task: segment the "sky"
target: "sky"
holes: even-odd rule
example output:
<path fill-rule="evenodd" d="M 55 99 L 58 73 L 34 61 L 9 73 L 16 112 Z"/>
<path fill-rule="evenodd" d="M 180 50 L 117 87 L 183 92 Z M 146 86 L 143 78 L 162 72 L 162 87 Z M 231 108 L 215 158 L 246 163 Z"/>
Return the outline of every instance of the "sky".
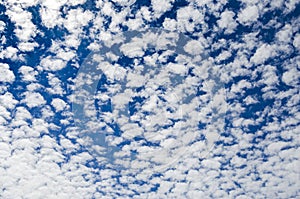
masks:
<path fill-rule="evenodd" d="M 300 192 L 300 35 L 300 0 L 163 0 L 0 0 L 0 188 L 0 198 L 10 199 L 69 198 L 83 199 L 138 198 L 186 198 L 190 199 L 207 198 L 300 198 Z"/>

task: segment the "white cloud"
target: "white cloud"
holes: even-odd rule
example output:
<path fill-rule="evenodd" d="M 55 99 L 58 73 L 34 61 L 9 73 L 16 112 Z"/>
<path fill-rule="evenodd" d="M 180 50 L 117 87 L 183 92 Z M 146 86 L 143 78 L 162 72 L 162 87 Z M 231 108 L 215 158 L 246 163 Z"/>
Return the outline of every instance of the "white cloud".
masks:
<path fill-rule="evenodd" d="M 0 96 L 0 104 L 5 107 L 9 109 L 14 109 L 16 105 L 19 102 L 14 98 L 13 94 L 12 94 L 8 92 L 5 93 L 1 95 Z"/>
<path fill-rule="evenodd" d="M 217 22 L 220 28 L 225 30 L 225 33 L 230 34 L 234 32 L 238 24 L 236 22 L 234 18 L 235 14 L 234 12 L 226 10 L 227 11 L 222 12 L 221 17 Z"/>
<path fill-rule="evenodd" d="M 73 6 L 81 5 L 85 3 L 87 1 L 85 0 L 69 0 L 68 3 L 69 4 Z"/>
<path fill-rule="evenodd" d="M 299 70 L 298 70 L 295 68 L 291 68 L 291 69 L 283 73 L 282 80 L 285 84 L 292 86 L 293 86 L 297 87 L 295 86 L 299 85 L 299 78 L 300 74 Z"/>
<path fill-rule="evenodd" d="M 296 34 L 294 38 L 293 43 L 294 46 L 299 52 L 300 48 L 300 34 Z"/>
<path fill-rule="evenodd" d="M 288 144 L 288 143 L 280 141 L 272 143 L 267 147 L 267 149 L 268 153 L 271 154 L 278 154 L 278 152 L 280 152 L 282 148 L 287 146 Z"/>
<path fill-rule="evenodd" d="M 157 18 L 159 17 L 164 13 L 170 9 L 171 9 L 172 5 L 172 2 L 173 4 L 174 0 L 168 0 L 164 1 L 156 0 L 151 0 L 151 4 L 154 11 L 154 17 Z"/>
<path fill-rule="evenodd" d="M 127 78 L 128 83 L 125 85 L 128 87 L 140 87 L 144 85 L 145 81 L 145 77 L 143 75 L 131 73 L 128 73 L 126 78 Z"/>
<path fill-rule="evenodd" d="M 9 4 L 13 4 L 18 5 L 23 8 L 25 8 L 36 5 L 38 1 L 39 0 L 12 0 L 7 3 Z"/>
<path fill-rule="evenodd" d="M 56 111 L 60 111 L 64 110 L 67 105 L 66 102 L 61 99 L 57 98 L 53 98 L 55 99 L 52 99 L 51 105 L 55 108 Z"/>
<path fill-rule="evenodd" d="M 39 106 L 44 105 L 46 102 L 44 98 L 40 93 L 34 92 L 25 92 L 24 95 L 24 99 L 21 100 L 21 102 L 26 104 L 29 108 L 31 108 Z"/>
<path fill-rule="evenodd" d="M 175 31 L 176 29 L 177 24 L 175 19 L 165 18 L 164 23 L 163 21 L 163 26 L 166 30 Z"/>
<path fill-rule="evenodd" d="M 188 7 L 183 7 L 177 10 L 176 17 L 177 15 L 177 29 L 181 31 L 184 31 L 193 32 L 196 26 L 203 23 L 204 19 L 204 17 L 203 13 L 201 13 L 199 9 L 196 9 L 191 6 L 186 6 Z"/>
<path fill-rule="evenodd" d="M 79 8 L 75 9 L 73 9 L 68 12 L 66 19 L 64 22 L 64 27 L 65 27 L 72 33 L 78 34 L 82 31 L 81 29 L 88 24 L 88 23 L 93 17 L 93 13 L 89 11 L 83 11 L 83 9 Z"/>
<path fill-rule="evenodd" d="M 256 22 L 259 17 L 259 12 L 257 6 L 253 5 L 249 6 L 248 6 L 241 11 L 239 12 L 238 17 L 238 21 L 242 23 L 243 24 L 248 25 L 254 22 Z"/>
<path fill-rule="evenodd" d="M 23 81 L 28 82 L 36 81 L 36 77 L 38 74 L 39 73 L 32 68 L 33 67 L 27 66 L 22 66 L 19 68 L 19 72 L 22 74 L 23 78 L 22 77 Z"/>
<path fill-rule="evenodd" d="M 224 51 L 222 52 L 217 56 L 216 60 L 219 62 L 227 59 L 231 57 L 232 55 L 233 54 L 229 51 Z"/>
<path fill-rule="evenodd" d="M 188 70 L 187 66 L 183 65 L 184 64 L 179 64 L 169 63 L 166 67 L 173 73 L 178 74 L 183 76 L 187 74 L 187 68 Z M 199 48 L 198 49 L 196 45 L 196 51 L 200 49 Z M 186 51 L 191 51 L 191 49 L 190 49 Z M 196 52 L 191 52 L 194 53 Z"/>
<path fill-rule="evenodd" d="M 288 13 L 292 11 L 296 8 L 296 6 L 299 2 L 299 0 L 293 1 L 295 0 L 287 0 L 289 1 L 284 1 L 285 7 L 286 9 L 283 11 L 286 13 Z"/>
<path fill-rule="evenodd" d="M 291 41 L 292 37 L 292 28 L 290 24 L 288 24 L 284 26 L 280 31 L 276 33 L 276 38 L 281 42 L 285 43 L 289 43 Z"/>
<path fill-rule="evenodd" d="M 5 107 L 1 106 L 0 105 L 0 109 L 1 115 L 0 116 L 5 119 L 7 120 L 11 119 L 11 114 Z"/>
<path fill-rule="evenodd" d="M 0 52 L 0 58 L 6 58 L 14 60 L 17 60 L 18 59 L 17 52 L 18 54 L 18 49 L 10 46 L 8 47 L 4 50 Z"/>
<path fill-rule="evenodd" d="M 1 21 L 0 22 L 0 32 L 3 32 L 5 29 L 5 22 Z"/>
<path fill-rule="evenodd" d="M 53 28 L 57 25 L 59 26 L 63 23 L 63 19 L 61 15 L 60 9 L 66 2 L 66 0 L 59 0 L 61 1 L 50 2 L 46 1 L 42 1 L 41 3 L 41 7 L 39 11 L 40 13 L 43 25 L 47 27 L 48 28 Z"/>
<path fill-rule="evenodd" d="M 268 59 L 274 57 L 272 56 L 276 55 L 276 52 L 273 46 L 268 44 L 264 44 L 258 48 L 255 53 L 251 58 L 251 61 L 255 63 L 256 64 L 261 64 L 268 60 Z"/>
<path fill-rule="evenodd" d="M 192 55 L 198 55 L 202 53 L 203 53 L 204 47 L 202 43 L 200 41 L 196 40 L 191 40 L 184 46 L 184 50 L 188 53 Z"/>
<path fill-rule="evenodd" d="M 47 88 L 47 91 L 52 94 L 62 95 L 65 92 L 63 88 L 62 87 L 61 83 L 62 83 L 60 79 L 59 79 L 53 74 L 49 73 L 47 77 L 48 81 L 48 82 L 51 87 Z"/>
<path fill-rule="evenodd" d="M 135 4 L 135 0 L 111 0 L 114 2 L 122 6 L 129 6 L 133 4 L 134 2 Z"/>
<path fill-rule="evenodd" d="M 27 85 L 26 88 L 28 91 L 36 91 L 44 87 L 40 84 L 38 83 L 31 83 Z"/>
<path fill-rule="evenodd" d="M 15 79 L 15 75 L 14 74 L 10 69 L 9 65 L 7 64 L 0 63 L 0 82 L 9 83 L 13 83 Z"/>
<path fill-rule="evenodd" d="M 257 20 L 275 7 L 287 13 L 295 9 L 296 1 L 272 1 L 269 8 L 265 5 L 269 2 L 242 0 L 242 9 L 235 20 L 235 13 L 227 10 L 220 13 L 227 1 L 220 2 L 192 0 L 188 6 L 178 8 L 177 20 L 166 18 L 162 26 L 174 32 L 190 31 L 191 35 L 200 38 L 197 42 L 191 41 L 185 47 L 187 53 L 176 55 L 175 62 L 171 64 L 166 60 L 176 54 L 170 48 L 177 50 L 176 38 L 166 34 L 160 37 L 154 35 L 155 31 L 145 34 L 144 38 L 128 44 L 127 40 L 120 36 L 119 24 L 128 25 L 130 29 L 139 30 L 146 26 L 145 21 L 151 21 L 165 13 L 169 9 L 172 1 L 160 2 L 152 0 L 152 9 L 144 6 L 133 15 L 131 7 L 135 0 L 114 0 L 105 4 L 101 1 L 96 2 L 99 12 L 96 17 L 87 9 L 68 7 L 84 4 L 85 0 L 68 1 L 59 0 L 54 2 L 41 1 L 40 13 L 43 25 L 49 28 L 66 26 L 68 30 L 64 38 L 55 38 L 47 51 L 51 56 L 42 55 L 40 66 L 34 67 L 22 66 L 15 75 L 8 64 L 0 64 L 0 81 L 13 83 L 16 75 L 20 75 L 21 86 L 12 87 L 8 84 L 0 85 L 0 177 L 0 195 L 4 198 L 94 198 L 116 198 L 121 195 L 125 198 L 203 198 L 207 197 L 220 198 L 264 198 L 268 197 L 297 198 L 299 177 L 297 149 L 300 116 L 297 107 L 299 101 L 298 88 L 299 80 L 298 57 L 282 60 L 281 58 L 292 53 L 291 43 L 297 50 L 300 46 L 296 20 L 279 23 L 279 17 L 274 17 L 267 26 L 284 27 L 277 32 L 272 44 L 262 41 L 255 29 L 236 40 L 219 39 L 217 27 L 213 28 L 209 37 L 202 36 L 209 30 L 204 18 L 204 13 L 212 14 L 218 18 L 218 28 L 228 34 L 235 32 L 238 21 L 244 25 L 256 24 L 256 28 L 263 28 Z M 107 144 L 117 148 L 96 145 L 90 146 L 91 141 L 83 139 L 79 127 L 68 127 L 66 135 L 51 132 L 60 128 L 51 122 L 56 116 L 53 111 L 63 111 L 62 115 L 66 117 L 61 123 L 71 124 L 73 113 L 68 112 L 69 102 L 63 100 L 62 96 L 67 94 L 65 84 L 70 82 L 58 76 L 56 72 L 62 69 L 69 60 L 79 60 L 76 51 L 86 34 L 84 28 L 90 22 L 94 23 L 89 36 L 93 39 L 90 49 L 99 50 L 104 42 L 108 47 L 115 43 L 121 42 L 121 52 L 131 57 L 137 57 L 134 67 L 123 68 L 116 64 L 112 64 L 112 60 L 117 61 L 120 55 L 101 55 L 104 60 L 97 62 L 97 70 L 101 70 L 109 79 L 106 92 L 98 92 L 96 97 L 105 103 L 112 99 L 114 112 L 100 115 L 105 122 L 112 122 L 122 130 L 121 136 L 114 136 L 114 129 L 95 119 L 94 98 L 82 103 L 88 116 L 92 118 L 85 126 L 105 127 Z M 5 2 L 10 19 L 19 26 L 14 30 L 20 42 L 13 46 L 5 47 L 0 53 L 0 58 L 25 62 L 22 52 L 33 51 L 35 46 L 34 38 L 37 33 L 43 35 L 32 22 L 31 13 L 22 9 L 35 5 L 36 1 L 15 1 Z M 145 101 L 136 104 L 136 111 L 131 118 L 128 112 L 128 104 L 134 96 L 145 97 Z M 96 75 L 88 74 L 80 77 L 76 83 L 83 83 L 82 87 L 96 82 L 100 71 Z M 284 71 L 281 75 L 276 64 L 264 66 L 264 62 L 278 55 Z M 228 123 L 234 127 L 224 130 L 224 112 L 227 106 L 226 97 L 231 99 L 228 114 Z M 163 51 L 144 57 L 146 44 Z M 40 84 L 39 72 L 48 72 L 54 72 L 47 74 L 47 86 Z M 135 141 L 134 136 L 143 137 L 149 141 L 153 141 L 158 146 L 146 146 L 145 140 Z M 47 105 L 40 89 L 54 96 Z M 105 22 L 104 13 L 113 20 L 106 31 L 103 25 Z M 41 107 L 41 115 L 36 116 L 27 108 Z M 226 94 L 221 88 L 224 82 L 232 83 Z M 289 86 L 282 91 L 278 86 L 280 79 Z M 267 98 L 275 101 L 265 106 L 261 101 Z M 196 97 L 197 89 L 207 92 L 207 94 Z M 24 87 L 23 95 L 7 92 L 16 89 L 20 93 Z M 115 11 L 114 3 L 123 7 L 120 12 Z M 215 58 L 205 56 L 215 52 L 221 53 Z M 230 57 L 234 60 L 229 63 L 219 64 Z M 260 108 L 256 112 L 249 110 L 247 106 Z M 254 125 L 258 128 L 253 134 L 250 125 Z M 193 32 L 195 28 L 201 26 L 202 32 Z M 198 128 L 199 121 L 205 125 L 202 130 Z M 133 91 L 137 87 L 146 87 L 138 92 Z M 260 89 L 259 96 L 250 92 Z M 118 147 L 124 140 L 127 144 L 123 147 Z M 242 78 L 239 82 L 233 81 L 235 77 Z M 81 95 L 91 95 L 91 92 L 82 92 Z M 221 140 L 217 146 L 213 142 L 217 139 Z M 150 190 L 158 184 L 158 191 Z M 2 22 L 0 31 L 6 31 Z M 13 96 L 23 98 L 18 102 Z M 93 158 L 100 166 L 93 165 Z M 170 119 L 178 119 L 173 125 Z M 137 63 L 143 59 L 145 64 Z M 162 91 L 159 86 L 163 87 L 167 92 Z M 90 152 L 79 152 L 86 149 Z M 165 3 L 167 7 L 159 7 Z M 125 20 L 129 16 L 134 19 Z M 187 73 L 190 69 L 193 75 Z M 116 166 L 116 161 L 122 165 Z"/>
<path fill-rule="evenodd" d="M 34 50 L 34 48 L 40 46 L 35 42 L 30 43 L 32 42 L 23 42 L 18 44 L 18 49 L 21 51 L 25 52 L 29 52 Z"/>
<path fill-rule="evenodd" d="M 121 52 L 125 55 L 131 58 L 136 57 L 140 57 L 144 55 L 144 51 L 145 45 L 144 41 L 142 39 L 138 39 L 129 43 L 123 44 L 122 44 L 120 48 Z"/>
<path fill-rule="evenodd" d="M 20 40 L 25 42 L 30 40 L 31 38 L 35 37 L 37 32 L 36 27 L 32 22 L 31 19 L 32 19 L 32 15 L 30 12 L 22 10 L 21 5 L 19 8 L 18 4 L 15 4 L 6 11 L 6 13 L 15 24 L 16 22 L 16 29 L 14 29 L 14 31 L 16 34 L 16 35 Z"/>
<path fill-rule="evenodd" d="M 46 57 L 42 59 L 40 64 L 43 68 L 45 70 L 53 71 L 57 71 L 63 69 L 66 65 L 65 61 L 64 61 L 61 59 L 56 59 L 49 56 L 47 57 Z"/>

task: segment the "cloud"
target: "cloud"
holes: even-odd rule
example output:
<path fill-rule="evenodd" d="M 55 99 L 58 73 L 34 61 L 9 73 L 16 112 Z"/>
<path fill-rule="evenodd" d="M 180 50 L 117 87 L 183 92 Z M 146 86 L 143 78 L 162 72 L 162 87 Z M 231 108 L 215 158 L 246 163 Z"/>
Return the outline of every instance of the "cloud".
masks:
<path fill-rule="evenodd" d="M 204 49 L 204 48 L 203 44 L 199 41 L 195 40 L 193 40 L 189 41 L 184 47 L 184 50 L 188 53 L 192 55 L 198 55 L 202 53 Z"/>
<path fill-rule="evenodd" d="M 299 190 L 299 156 L 298 138 L 299 126 L 299 81 L 298 52 L 299 46 L 298 21 L 291 13 L 296 7 L 297 1 L 276 1 L 268 2 L 243 0 L 238 8 L 233 8 L 231 2 L 191 1 L 181 6 L 175 1 L 158 2 L 152 0 L 150 7 L 133 0 L 114 0 L 110 2 L 97 1 L 95 6 L 84 0 L 71 1 L 63 0 L 53 2 L 41 1 L 36 8 L 37 1 L 4 1 L 5 13 L 14 26 L 7 26 L 5 16 L 0 24 L 3 46 L 0 50 L 0 163 L 0 198 L 120 198 L 258 198 L 275 197 L 286 198 L 297 198 Z M 275 13 L 270 21 L 266 16 L 275 9 L 280 10 L 280 14 Z M 167 31 L 148 28 L 162 25 Z M 31 9 L 38 8 L 38 14 Z M 91 51 L 90 55 L 83 59 Z"/>
<path fill-rule="evenodd" d="M 0 52 L 0 58 L 5 58 L 15 60 L 19 59 L 17 55 L 18 49 L 10 46 L 8 47 L 4 50 Z"/>
<path fill-rule="evenodd" d="M 291 68 L 291 69 L 283 73 L 282 79 L 285 84 L 292 86 L 297 86 L 299 83 L 299 70 L 295 69 L 296 68 Z"/>
<path fill-rule="evenodd" d="M 0 63 L 0 82 L 5 83 L 13 83 L 15 79 L 15 75 L 14 74 L 10 69 L 9 65 L 7 64 Z"/>
<path fill-rule="evenodd" d="M 259 17 L 259 11 L 256 5 L 250 5 L 252 6 L 248 6 L 244 8 L 244 9 L 239 12 L 238 17 L 238 21 L 243 24 L 246 25 L 250 25 L 252 23 L 257 21 Z"/>
<path fill-rule="evenodd" d="M 161 1 L 157 0 L 151 0 L 152 9 L 154 10 L 154 18 L 157 18 L 161 16 L 162 14 L 171 9 L 172 5 L 172 2 L 173 4 L 174 0 Z"/>
<path fill-rule="evenodd" d="M 28 82 L 32 82 L 36 81 L 36 77 L 38 74 L 39 73 L 32 68 L 33 67 L 27 66 L 22 66 L 19 68 L 19 72 L 22 74 L 23 78 L 23 81 Z"/>
<path fill-rule="evenodd" d="M 234 12 L 226 10 L 227 11 L 222 12 L 221 16 L 219 17 L 221 17 L 217 22 L 220 28 L 226 30 L 224 31 L 226 34 L 230 34 L 234 32 L 238 24 L 236 22 L 234 18 L 235 14 Z"/>
<path fill-rule="evenodd" d="M 41 62 L 41 66 L 46 70 L 55 71 L 63 69 L 66 65 L 66 63 L 61 59 L 54 59 L 48 56 L 48 57 L 42 59 Z"/>
<path fill-rule="evenodd" d="M 5 22 L 1 21 L 0 22 L 0 32 L 3 32 L 5 29 Z"/>
<path fill-rule="evenodd" d="M 60 111 L 64 110 L 64 109 L 66 106 L 67 105 L 66 102 L 65 103 L 62 99 L 56 98 L 54 98 L 51 103 L 51 104 L 55 109 L 56 111 Z"/>
<path fill-rule="evenodd" d="M 24 94 L 24 98 L 21 102 L 25 103 L 29 108 L 31 108 L 39 106 L 44 105 L 46 102 L 44 98 L 40 93 L 34 92 L 25 92 Z"/>
<path fill-rule="evenodd" d="M 294 38 L 293 44 L 295 48 L 299 51 L 300 47 L 300 34 L 296 34 L 296 36 Z"/>
<path fill-rule="evenodd" d="M 200 24 L 201 24 L 204 19 L 204 15 L 197 9 L 195 9 L 191 6 L 187 6 L 177 10 L 176 17 L 177 15 L 177 29 L 181 31 L 184 31 L 193 32 L 196 26 Z"/>
<path fill-rule="evenodd" d="M 251 61 L 255 63 L 255 64 L 259 64 L 263 63 L 268 60 L 268 59 L 273 57 L 276 53 L 276 52 L 273 46 L 266 44 L 264 44 L 258 48 L 253 56 L 252 58 L 251 56 Z"/>

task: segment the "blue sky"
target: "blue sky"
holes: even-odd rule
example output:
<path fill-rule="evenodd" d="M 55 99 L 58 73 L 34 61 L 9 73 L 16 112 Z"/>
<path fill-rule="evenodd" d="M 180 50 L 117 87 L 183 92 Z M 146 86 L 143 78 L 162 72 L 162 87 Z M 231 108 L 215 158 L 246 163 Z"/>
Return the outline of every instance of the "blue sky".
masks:
<path fill-rule="evenodd" d="M 231 198 L 296 198 L 300 197 L 299 150 L 300 139 L 299 86 L 300 73 L 299 62 L 300 39 L 299 0 L 265 0 L 227 0 L 221 1 L 201 0 L 148 0 L 72 0 L 2 0 L 0 6 L 0 198 Z"/>

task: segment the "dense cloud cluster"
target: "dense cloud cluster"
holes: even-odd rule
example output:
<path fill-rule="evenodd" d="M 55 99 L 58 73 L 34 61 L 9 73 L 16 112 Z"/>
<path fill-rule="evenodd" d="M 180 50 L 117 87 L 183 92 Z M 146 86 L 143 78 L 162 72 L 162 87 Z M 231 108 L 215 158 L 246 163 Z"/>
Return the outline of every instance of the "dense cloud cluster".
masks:
<path fill-rule="evenodd" d="M 58 0 L 54 1 L 22 0 L 2 0 L 0 7 L 0 198 L 241 198 L 298 198 L 300 194 L 300 148 L 300 92 L 300 41 L 299 0 L 223 0 L 219 1 L 205 0 L 148 0 Z"/>

